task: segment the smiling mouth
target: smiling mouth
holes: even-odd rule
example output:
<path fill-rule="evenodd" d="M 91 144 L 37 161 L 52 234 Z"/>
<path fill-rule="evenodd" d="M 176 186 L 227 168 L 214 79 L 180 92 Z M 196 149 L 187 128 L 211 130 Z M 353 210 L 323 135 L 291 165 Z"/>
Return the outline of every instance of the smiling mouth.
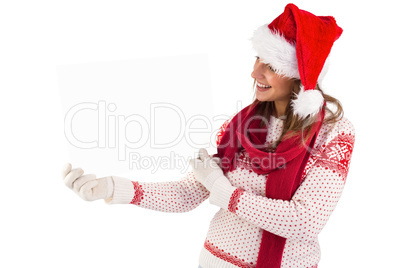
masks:
<path fill-rule="evenodd" d="M 257 86 L 259 86 L 261 88 L 271 88 L 271 86 L 262 84 L 257 81 Z"/>
<path fill-rule="evenodd" d="M 271 88 L 271 86 L 265 85 L 258 82 L 257 83 L 257 89 L 262 92 L 265 91 L 266 91 Z"/>

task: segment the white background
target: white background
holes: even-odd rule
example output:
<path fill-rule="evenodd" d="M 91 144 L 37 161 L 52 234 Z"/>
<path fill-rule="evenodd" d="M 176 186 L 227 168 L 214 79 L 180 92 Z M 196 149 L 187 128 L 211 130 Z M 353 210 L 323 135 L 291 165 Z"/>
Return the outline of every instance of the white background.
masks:
<path fill-rule="evenodd" d="M 0 267 L 197 267 L 199 254 L 211 219 L 218 209 L 205 202 L 191 212 L 179 214 L 157 212 L 129 205 L 106 205 L 103 201 L 85 202 L 65 187 L 60 177 L 61 168 L 67 161 L 92 173 L 98 173 L 93 158 L 80 159 L 72 152 L 64 134 L 64 119 L 68 90 L 61 88 L 59 68 L 68 66 L 77 68 L 86 64 L 113 64 L 125 61 L 137 63 L 142 59 L 207 56 L 199 70 L 208 71 L 204 79 L 211 78 L 204 94 L 212 103 L 205 103 L 196 97 L 201 92 L 196 79 L 187 87 L 195 95 L 177 94 L 177 102 L 194 104 L 193 111 L 202 114 L 211 112 L 203 107 L 212 107 L 214 114 L 230 114 L 236 111 L 236 102 L 250 103 L 252 96 L 250 75 L 255 57 L 248 39 L 257 26 L 270 22 L 280 14 L 287 2 L 283 1 L 79 1 L 2 1 L 0 5 L 0 20 L 1 156 L 1 190 Z M 343 105 L 346 117 L 355 125 L 356 141 L 346 186 L 341 199 L 327 224 L 319 236 L 322 253 L 319 268 L 342 267 L 396 267 L 399 263 L 401 232 L 399 197 L 402 176 L 399 172 L 401 145 L 398 132 L 401 87 L 399 82 L 401 57 L 400 16 L 396 1 L 293 1 L 296 5 L 317 15 L 333 15 L 344 32 L 332 49 L 332 64 L 324 83 L 324 91 L 340 100 Z M 181 74 L 174 68 L 152 68 L 155 87 L 160 87 L 166 74 L 176 77 L 178 82 L 186 81 L 197 63 L 192 63 Z M 134 89 L 116 97 L 116 102 L 132 98 L 134 104 L 139 103 L 138 96 L 156 96 L 151 92 Z M 179 180 L 182 174 L 178 172 L 176 179 L 171 172 L 164 177 L 142 177 L 149 181 Z M 71 91 L 75 101 L 80 101 L 81 95 Z M 100 173 L 107 172 L 103 163 L 98 165 Z M 191 155 L 195 150 L 191 147 L 184 154 Z M 167 96 L 158 96 L 159 101 L 168 100 Z M 111 167 L 110 175 L 116 175 Z"/>

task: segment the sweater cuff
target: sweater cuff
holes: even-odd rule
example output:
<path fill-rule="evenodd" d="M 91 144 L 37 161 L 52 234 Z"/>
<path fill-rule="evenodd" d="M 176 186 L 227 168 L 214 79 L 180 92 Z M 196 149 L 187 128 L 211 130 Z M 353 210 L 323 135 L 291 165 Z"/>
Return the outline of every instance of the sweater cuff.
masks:
<path fill-rule="evenodd" d="M 233 193 L 237 188 L 227 184 L 228 183 L 223 180 L 219 180 L 219 178 L 214 184 L 212 189 L 210 192 L 209 201 L 210 203 L 218 206 L 224 209 L 228 209 L 228 207 L 231 197 Z"/>
<path fill-rule="evenodd" d="M 108 204 L 129 204 L 132 200 L 134 196 L 135 192 L 133 184 L 131 180 L 124 178 L 116 176 L 112 176 L 114 187 L 113 194 L 111 198 L 108 198 L 104 199 L 105 203 Z"/>

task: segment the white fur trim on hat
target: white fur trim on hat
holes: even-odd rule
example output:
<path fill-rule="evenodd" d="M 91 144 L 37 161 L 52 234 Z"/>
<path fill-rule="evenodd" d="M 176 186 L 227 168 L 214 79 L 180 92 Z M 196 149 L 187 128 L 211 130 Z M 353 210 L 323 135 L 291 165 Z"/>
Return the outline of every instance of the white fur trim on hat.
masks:
<path fill-rule="evenodd" d="M 256 29 L 252 38 L 251 39 L 253 47 L 259 56 L 261 61 L 272 66 L 280 76 L 281 75 L 292 78 L 300 78 L 297 62 L 296 50 L 294 45 L 289 43 L 279 32 L 273 32 L 268 28 L 268 24 L 264 24 Z"/>
<path fill-rule="evenodd" d="M 253 47 L 262 62 L 266 64 L 270 64 L 276 71 L 277 74 L 292 78 L 300 79 L 295 44 L 291 44 L 284 38 L 282 34 L 277 31 L 272 31 L 268 28 L 268 24 L 264 24 L 256 29 L 253 35 L 250 39 Z M 328 70 L 329 60 L 328 61 L 329 55 L 326 60 L 317 82 L 320 84 Z"/>
<path fill-rule="evenodd" d="M 324 100 L 323 96 L 320 91 L 314 89 L 308 90 L 304 90 L 304 86 L 302 85 L 301 84 L 301 89 L 297 96 L 297 98 L 293 100 L 291 100 L 291 105 L 293 109 L 295 115 L 300 115 L 298 116 L 302 119 L 306 118 L 309 114 L 312 117 L 320 111 L 322 106 L 324 102 Z"/>

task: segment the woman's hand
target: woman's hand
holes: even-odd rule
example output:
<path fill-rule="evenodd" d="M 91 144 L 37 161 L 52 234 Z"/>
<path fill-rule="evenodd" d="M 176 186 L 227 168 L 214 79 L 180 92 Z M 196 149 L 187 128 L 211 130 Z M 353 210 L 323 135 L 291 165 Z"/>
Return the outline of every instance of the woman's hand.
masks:
<path fill-rule="evenodd" d="M 84 175 L 84 171 L 80 168 L 72 169 L 71 163 L 67 163 L 64 167 L 62 171 L 62 178 L 66 186 L 73 190 L 77 194 L 83 199 L 87 201 L 93 201 L 98 199 L 102 199 L 111 198 L 113 193 L 113 181 L 111 176 L 96 179 L 96 175 L 92 174 L 88 174 Z"/>
<path fill-rule="evenodd" d="M 225 176 L 220 166 L 220 159 L 217 157 L 210 157 L 206 149 L 202 148 L 199 152 L 199 158 L 195 159 L 191 159 L 189 162 L 193 169 L 196 180 L 203 184 L 211 193 L 214 184 L 218 181 L 222 184 L 229 186 L 233 186 L 231 184 Z"/>

